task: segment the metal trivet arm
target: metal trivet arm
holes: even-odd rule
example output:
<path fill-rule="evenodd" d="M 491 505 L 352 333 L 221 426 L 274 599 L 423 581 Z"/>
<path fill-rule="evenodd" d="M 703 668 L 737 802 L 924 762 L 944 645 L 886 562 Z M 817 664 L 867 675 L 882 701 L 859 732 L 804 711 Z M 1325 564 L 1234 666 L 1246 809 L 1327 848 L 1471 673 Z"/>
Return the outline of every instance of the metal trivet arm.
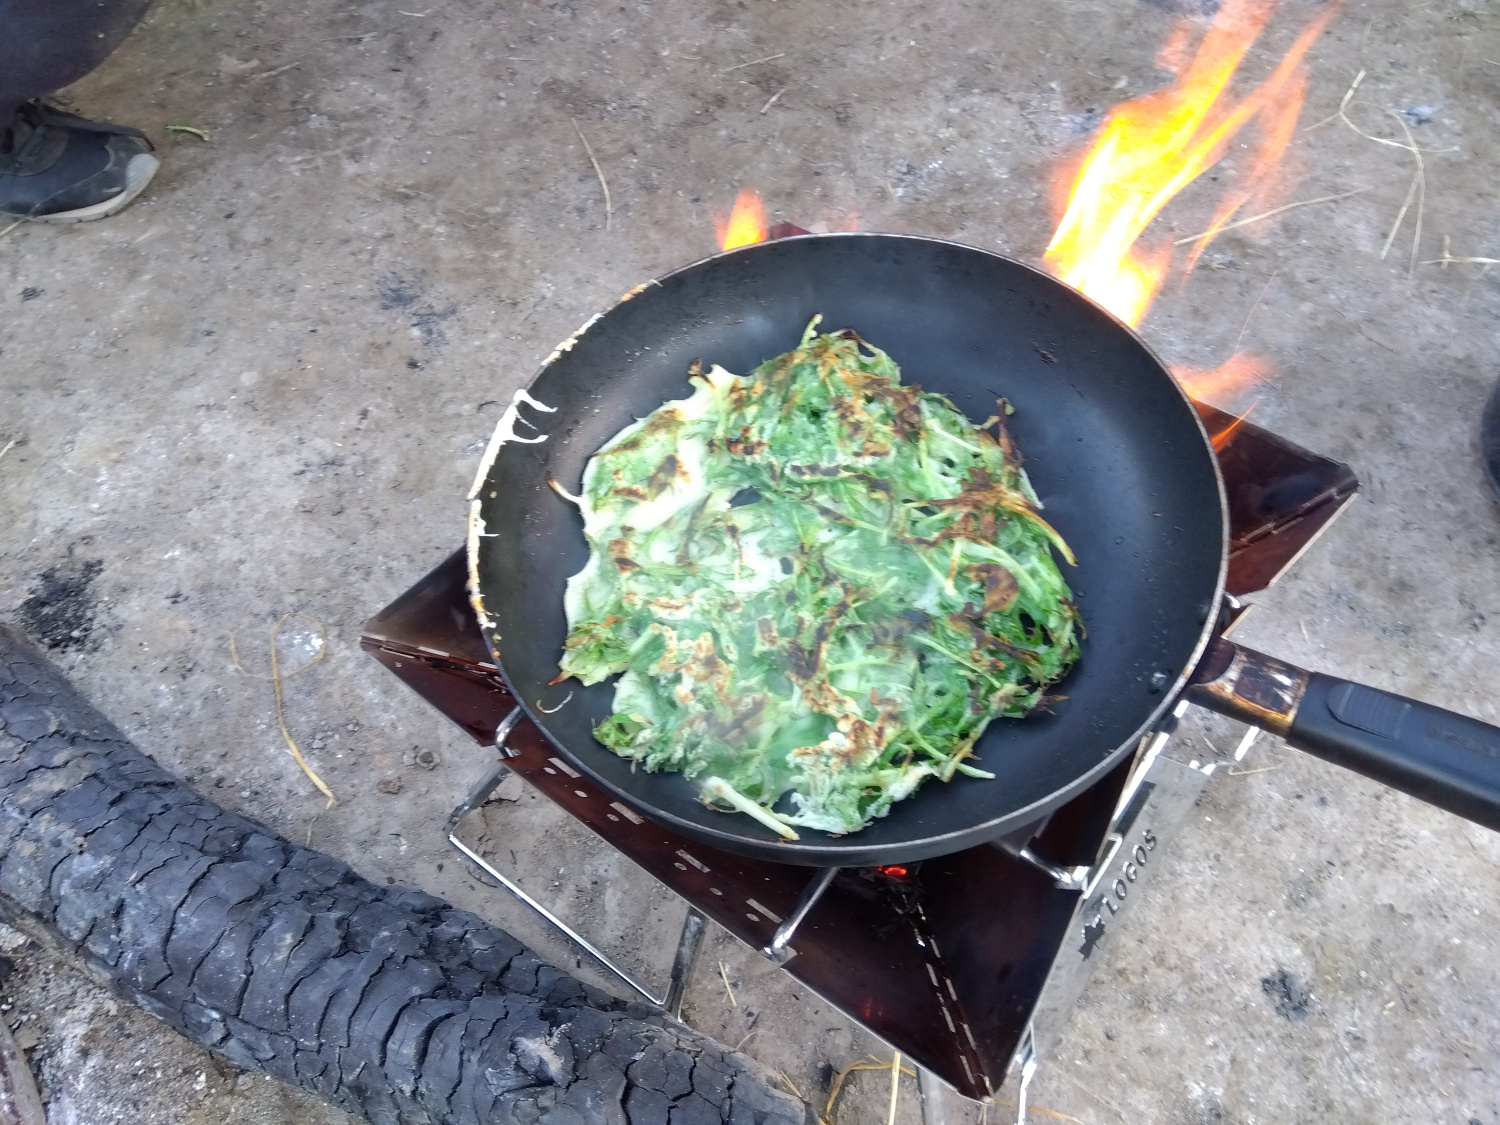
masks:
<path fill-rule="evenodd" d="M 824 895 L 841 869 L 836 866 L 822 869 L 807 885 L 790 915 L 779 924 L 770 942 L 760 950 L 763 955 L 779 965 L 794 955 L 789 945 L 791 939 L 812 908 Z"/>
<path fill-rule="evenodd" d="M 507 737 L 525 714 L 519 707 L 511 711 L 496 730 L 495 744 L 501 759 L 492 771 L 473 788 L 464 802 L 454 809 L 445 826 L 448 841 L 452 847 L 544 919 L 590 956 L 602 967 L 652 1004 L 680 1020 L 683 1000 L 700 950 L 705 930 L 705 917 L 690 904 L 680 934 L 665 992 L 658 996 L 602 951 L 462 841 L 457 834 L 461 821 L 484 804 L 510 771 L 504 760 L 517 754 L 507 746 Z"/>

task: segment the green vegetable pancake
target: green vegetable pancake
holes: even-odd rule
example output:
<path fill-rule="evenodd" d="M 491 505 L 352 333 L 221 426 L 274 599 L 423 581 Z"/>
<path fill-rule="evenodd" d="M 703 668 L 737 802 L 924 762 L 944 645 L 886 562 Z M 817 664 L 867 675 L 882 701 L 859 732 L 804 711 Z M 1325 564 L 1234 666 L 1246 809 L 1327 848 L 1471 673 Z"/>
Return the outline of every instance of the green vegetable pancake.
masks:
<path fill-rule="evenodd" d="M 763 364 L 747 377 L 693 367 L 691 397 L 667 403 L 622 431 L 587 464 L 579 503 L 591 554 L 565 592 L 569 627 L 560 675 L 592 684 L 618 672 L 613 714 L 594 731 L 601 743 L 648 770 L 677 770 L 698 781 L 708 802 L 751 815 L 790 840 L 797 825 L 839 834 L 859 829 L 931 778 L 991 777 L 975 764 L 973 745 L 993 718 L 1029 715 L 1077 659 L 1081 623 L 1051 550 L 1074 562 L 1066 543 L 1045 521 L 1001 415 L 978 428 L 943 396 L 902 385 L 896 363 L 849 332 L 817 335 L 815 318 L 797 349 Z"/>

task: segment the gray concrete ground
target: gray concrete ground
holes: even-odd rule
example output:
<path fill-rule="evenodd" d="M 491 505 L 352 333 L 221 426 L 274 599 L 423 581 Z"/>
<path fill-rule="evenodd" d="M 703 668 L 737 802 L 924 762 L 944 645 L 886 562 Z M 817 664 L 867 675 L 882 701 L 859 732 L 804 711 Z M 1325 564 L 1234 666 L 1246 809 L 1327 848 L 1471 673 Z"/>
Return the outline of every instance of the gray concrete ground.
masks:
<path fill-rule="evenodd" d="M 107 65 L 66 94 L 78 111 L 142 125 L 159 141 L 164 168 L 144 198 L 115 219 L 78 228 L 20 227 L 0 243 L 0 611 L 26 620 L 92 700 L 161 761 L 225 803 L 346 859 L 368 875 L 423 887 L 533 936 L 532 923 L 461 870 L 440 841 L 443 816 L 486 765 L 484 755 L 356 649 L 360 623 L 461 542 L 466 488 L 498 407 L 557 341 L 632 285 L 713 250 L 711 215 L 747 183 L 763 191 L 777 219 L 952 237 L 1035 261 L 1050 235 L 1050 173 L 1112 103 L 1162 84 L 1155 52 L 1194 0 L 738 2 L 606 4 L 376 0 L 322 7 L 166 0 Z M 1243 640 L 1286 657 L 1500 722 L 1500 516 L 1477 467 L 1474 425 L 1495 373 L 1500 284 L 1482 265 L 1427 265 L 1439 256 L 1499 257 L 1500 11 L 1488 0 L 1350 1 L 1311 53 L 1306 125 L 1331 115 L 1357 72 L 1367 72 L 1350 115 L 1371 135 L 1400 139 L 1399 113 L 1424 151 L 1425 189 L 1383 260 L 1380 249 L 1413 181 L 1413 156 L 1331 122 L 1296 136 L 1283 201 L 1371 189 L 1222 236 L 1186 285 L 1171 283 L 1142 331 L 1169 361 L 1213 366 L 1240 344 L 1273 364 L 1253 419 L 1357 467 L 1364 497 L 1246 622 Z M 1500 1122 L 1500 838 L 1267 741 L 1238 770 L 1222 771 L 1110 949 L 1035 1090 L 1036 1104 L 1085 1122 Z M 337 1121 L 305 1099 L 232 1076 L 137 1013 L 116 1012 L 68 965 L 24 949 L 10 998 L 36 1029 L 34 1055 L 58 1121 Z M 807 1094 L 820 1068 L 884 1050 L 723 936 L 715 937 L 687 1005 L 690 1022 L 782 1069 Z M 520 838 L 538 890 L 572 896 L 619 878 L 616 861 L 521 798 L 497 814 L 496 849 Z M 329 811 L 282 749 L 266 674 L 271 626 L 295 610 L 327 627 L 327 659 L 286 684 L 287 723 L 341 802 Z M 1317 5 L 1288 2 L 1246 64 L 1264 75 Z M 1166 212 L 1158 236 L 1193 234 L 1212 209 L 1215 182 L 1203 181 Z M 878 1120 L 889 1074 L 860 1074 L 840 1121 Z M 610 222 L 574 122 L 591 139 L 615 204 Z M 288 631 L 284 660 L 312 651 L 316 639 Z"/>

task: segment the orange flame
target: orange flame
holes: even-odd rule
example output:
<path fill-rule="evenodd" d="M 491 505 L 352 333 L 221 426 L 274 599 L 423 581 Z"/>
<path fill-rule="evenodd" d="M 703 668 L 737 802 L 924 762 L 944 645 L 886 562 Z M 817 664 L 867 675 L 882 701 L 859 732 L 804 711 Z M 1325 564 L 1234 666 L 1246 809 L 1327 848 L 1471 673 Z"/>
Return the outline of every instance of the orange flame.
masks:
<path fill-rule="evenodd" d="M 747 188 L 740 191 L 728 219 L 724 220 L 714 217 L 716 232 L 721 249 L 728 250 L 766 240 L 768 230 L 762 200 L 756 192 Z"/>
<path fill-rule="evenodd" d="M 1185 366 L 1172 366 L 1171 373 L 1189 396 L 1196 400 L 1221 404 L 1233 400 L 1248 391 L 1267 376 L 1267 368 L 1263 361 L 1243 353 L 1236 353 L 1216 369 L 1209 370 Z"/>
<path fill-rule="evenodd" d="M 1172 86 L 1114 107 L 1071 179 L 1060 222 L 1043 260 L 1052 272 L 1132 325 L 1139 325 L 1167 275 L 1173 255 L 1170 241 L 1141 252 L 1134 247 L 1139 237 L 1169 200 L 1223 156 L 1230 140 L 1251 121 L 1259 117 L 1259 139 L 1250 169 L 1224 199 L 1207 231 L 1194 243 L 1188 268 L 1231 216 L 1269 182 L 1291 137 L 1307 86 L 1301 60 L 1335 13 L 1333 6 L 1305 29 L 1271 75 L 1235 105 L 1221 105 L 1221 99 L 1240 62 L 1269 19 L 1276 0 L 1226 0 L 1193 56 Z M 1181 27 L 1158 60 L 1176 69 L 1187 51 Z"/>
<path fill-rule="evenodd" d="M 1212 447 L 1216 452 L 1222 452 L 1228 445 L 1257 403 L 1253 403 L 1236 418 L 1221 430 L 1214 434 L 1210 439 Z"/>

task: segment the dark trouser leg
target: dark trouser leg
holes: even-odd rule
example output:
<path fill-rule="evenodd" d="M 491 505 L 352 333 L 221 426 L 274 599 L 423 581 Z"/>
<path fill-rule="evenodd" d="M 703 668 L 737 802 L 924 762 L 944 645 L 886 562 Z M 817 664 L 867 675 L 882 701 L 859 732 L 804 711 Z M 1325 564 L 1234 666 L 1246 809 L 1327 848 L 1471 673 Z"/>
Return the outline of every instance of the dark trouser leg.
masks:
<path fill-rule="evenodd" d="M 147 9 L 151 0 L 0 0 L 0 128 L 10 121 L 17 106 L 30 99 L 50 94 L 93 71 L 125 38 Z"/>

